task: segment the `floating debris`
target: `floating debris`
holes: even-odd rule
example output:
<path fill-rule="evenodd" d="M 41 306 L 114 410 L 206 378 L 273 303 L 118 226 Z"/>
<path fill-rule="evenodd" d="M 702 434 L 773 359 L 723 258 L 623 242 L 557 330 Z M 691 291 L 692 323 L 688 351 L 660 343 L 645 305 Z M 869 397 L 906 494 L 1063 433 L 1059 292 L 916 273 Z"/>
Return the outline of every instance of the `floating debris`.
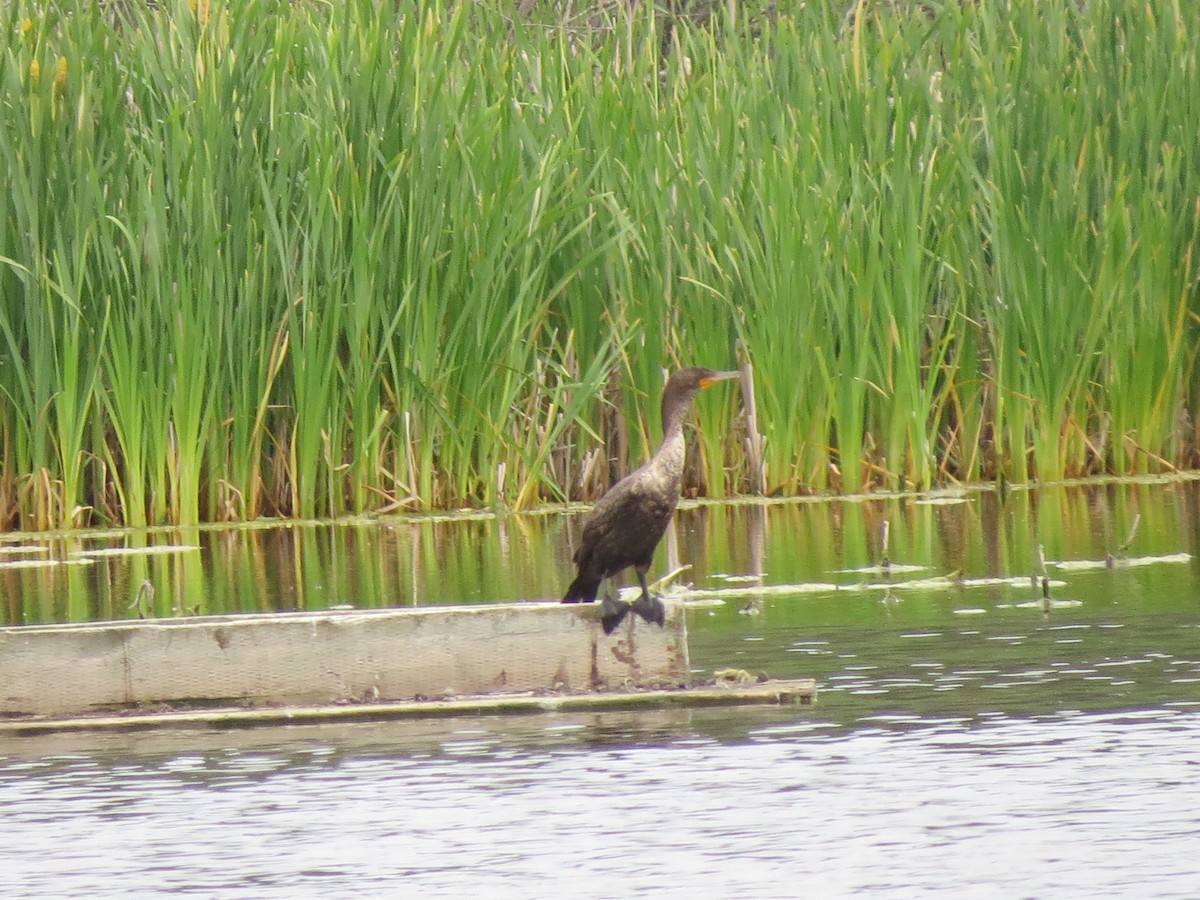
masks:
<path fill-rule="evenodd" d="M 823 582 L 810 582 L 768 585 L 750 585 L 720 588 L 685 588 L 667 594 L 688 606 L 708 605 L 702 601 L 740 600 L 755 597 L 763 598 L 826 593 L 866 593 L 914 590 L 937 591 L 991 587 L 1029 587 L 1029 576 L 963 578 L 955 575 L 886 582 L 871 581 L 842 584 Z M 1064 587 L 1068 582 L 1055 580 L 1046 580 L 1050 587 Z M 636 596 L 640 589 L 629 589 L 630 596 Z"/>
<path fill-rule="evenodd" d="M 68 555 L 74 559 L 93 557 L 109 557 L 168 554 L 194 551 L 202 549 L 197 545 L 158 545 L 143 547 L 119 547 L 74 551 Z"/>
<path fill-rule="evenodd" d="M 963 587 L 978 587 L 1001 586 L 1023 587 L 1029 585 L 1031 579 L 1027 576 L 1014 576 L 1012 577 L 992 577 L 963 579 L 958 583 Z M 1068 582 L 1057 580 L 1048 580 L 1047 583 L 1052 587 L 1065 587 Z"/>
<path fill-rule="evenodd" d="M 1047 564 L 1057 569 L 1068 571 L 1096 570 L 1110 568 L 1138 567 L 1161 564 L 1186 563 L 1192 559 L 1191 554 L 1184 552 L 1172 554 L 1153 556 L 1108 558 L 1099 560 L 1072 560 L 1052 561 Z"/>
<path fill-rule="evenodd" d="M 1009 608 L 1033 608 L 1045 610 L 1059 608 L 1070 608 L 1082 606 L 1082 601 L 1073 599 L 1059 599 L 1042 597 L 1044 598 L 1040 598 L 1011 604 Z"/>
<path fill-rule="evenodd" d="M 689 606 L 698 600 L 713 600 L 740 599 L 756 595 L 765 597 L 845 591 L 860 591 L 864 588 L 859 585 L 840 585 L 831 583 L 812 582 L 808 583 L 775 585 L 751 585 L 739 587 L 703 589 L 692 588 L 681 592 L 680 596 Z"/>
<path fill-rule="evenodd" d="M 96 561 L 88 558 L 62 560 L 56 559 L 25 559 L 0 562 L 0 569 L 23 569 L 50 568 L 65 565 L 90 565 Z"/>
<path fill-rule="evenodd" d="M 770 679 L 763 671 L 755 675 L 743 669 L 726 668 L 714 671 L 714 680 L 716 684 L 723 685 L 765 683 Z"/>
<path fill-rule="evenodd" d="M 31 555 L 49 553 L 49 548 L 42 545 L 2 545 L 0 548 L 0 556 L 13 555 Z"/>
<path fill-rule="evenodd" d="M 889 563 L 885 565 L 876 565 L 838 570 L 836 570 L 836 574 L 864 574 L 883 575 L 893 573 L 905 573 L 926 571 L 931 567 L 919 565 Z"/>
<path fill-rule="evenodd" d="M 787 584 L 760 584 L 758 576 L 740 576 L 725 574 L 714 577 L 730 586 L 709 588 L 679 587 L 670 594 L 689 608 L 716 607 L 727 601 L 826 593 L 862 593 L 879 591 L 884 592 L 883 603 L 904 599 L 895 594 L 901 591 L 937 591 L 1000 587 L 1040 587 L 1043 597 L 1025 603 L 1007 604 L 995 608 L 1040 606 L 1046 609 L 1080 606 L 1077 600 L 1061 600 L 1050 597 L 1050 590 L 1067 587 L 1068 582 L 1051 578 L 1043 574 L 965 578 L 956 573 L 904 580 L 870 581 L 852 583 L 806 582 Z M 1193 556 L 1185 552 L 1165 555 L 1099 560 L 1044 561 L 1044 553 L 1039 546 L 1038 569 L 1052 568 L 1064 571 L 1077 570 L 1098 570 L 1115 566 L 1130 567 L 1189 562 Z M 883 578 L 893 574 L 929 571 L 930 566 L 891 564 L 837 570 L 836 574 L 867 575 Z M 952 611 L 960 615 L 980 615 L 988 610 L 973 608 L 965 608 Z M 631 598 L 639 593 L 639 588 L 628 588 L 621 594 L 628 592 Z M 744 609 L 747 614 L 759 611 Z"/>
<path fill-rule="evenodd" d="M 679 566 L 667 573 L 657 580 L 650 583 L 648 587 L 652 592 L 657 591 L 661 591 L 672 583 L 676 583 L 681 576 L 692 568 L 690 564 L 686 564 Z M 640 595 L 640 588 L 632 588 L 638 597 Z"/>

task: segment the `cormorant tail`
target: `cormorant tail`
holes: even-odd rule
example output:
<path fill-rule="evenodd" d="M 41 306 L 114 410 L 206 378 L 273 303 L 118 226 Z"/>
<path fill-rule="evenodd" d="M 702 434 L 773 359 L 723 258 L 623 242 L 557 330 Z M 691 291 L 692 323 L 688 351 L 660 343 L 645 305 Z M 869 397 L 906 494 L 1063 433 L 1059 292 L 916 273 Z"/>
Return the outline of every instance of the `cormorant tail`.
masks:
<path fill-rule="evenodd" d="M 587 574 L 581 572 L 571 584 L 561 602 L 566 603 L 591 602 L 595 600 L 601 583 L 601 579 L 588 576 Z"/>

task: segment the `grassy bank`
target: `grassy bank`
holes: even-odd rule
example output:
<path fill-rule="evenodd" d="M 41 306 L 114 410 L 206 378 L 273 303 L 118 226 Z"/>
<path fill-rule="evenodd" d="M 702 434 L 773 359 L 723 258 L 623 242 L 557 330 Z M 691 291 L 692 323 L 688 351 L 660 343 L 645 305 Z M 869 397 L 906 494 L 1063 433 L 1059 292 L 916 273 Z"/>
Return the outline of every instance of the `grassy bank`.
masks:
<path fill-rule="evenodd" d="M 731 365 L 740 340 L 754 366 L 771 492 L 1151 470 L 1196 464 L 1199 167 L 1193 151 L 1200 124 L 1197 29 L 1171 1 L 951 5 L 937 14 L 863 2 L 857 16 L 785 4 L 776 19 L 673 25 L 645 10 L 585 23 L 534 22 L 494 4 L 164 3 L 162 11 L 17 1 L 0 10 L 0 164 L 9 189 L 0 196 L 0 516 L 3 527 L 208 520 L 495 504 L 590 496 L 655 443 L 661 369 L 683 364 Z M 746 474 L 736 389 L 702 400 L 696 489 L 737 492 Z"/>

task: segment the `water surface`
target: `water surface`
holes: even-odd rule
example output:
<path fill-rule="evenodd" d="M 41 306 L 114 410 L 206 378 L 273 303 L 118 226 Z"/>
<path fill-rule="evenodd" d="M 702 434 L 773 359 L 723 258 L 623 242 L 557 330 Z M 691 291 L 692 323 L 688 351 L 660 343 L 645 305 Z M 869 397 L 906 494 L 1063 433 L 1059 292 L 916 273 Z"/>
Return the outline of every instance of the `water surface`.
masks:
<path fill-rule="evenodd" d="M 1200 880 L 1200 577 L 1195 559 L 1197 495 L 1192 485 L 1169 485 L 973 497 L 967 504 L 932 506 L 903 501 L 693 509 L 681 514 L 675 551 L 698 601 L 688 612 L 693 666 L 699 676 L 726 667 L 819 679 L 814 707 L 465 718 L 445 721 L 0 738 L 0 846 L 7 848 L 2 897 L 191 895 L 204 897 L 487 896 L 698 896 L 1195 897 Z M 202 549 L 187 556 L 108 558 L 84 566 L 6 571 L 3 589 L 45 586 L 45 594 L 5 596 L 10 620 L 58 620 L 123 610 L 129 585 L 155 578 L 180 616 L 189 604 L 218 609 L 545 598 L 561 589 L 575 521 L 541 516 L 452 523 L 379 523 L 196 537 Z M 891 572 L 859 571 L 879 562 L 882 520 L 889 521 Z M 1031 580 L 1042 545 L 1051 584 L 1049 601 Z M 905 586 L 911 578 L 950 575 L 951 586 Z M 1014 578 L 973 588 L 976 578 Z"/>
<path fill-rule="evenodd" d="M 392 725 L 175 736 L 39 754 L 30 746 L 0 762 L 0 842 L 8 848 L 4 897 L 157 895 L 172 893 L 230 897 L 459 896 L 485 889 L 489 896 L 956 896 L 1195 896 L 1200 869 L 1194 850 L 1200 819 L 1200 711 L 1192 707 L 1015 717 L 961 714 L 840 724 L 822 711 L 839 700 L 826 697 L 812 713 L 655 716 L 547 716 L 535 720 L 463 721 L 436 731 Z"/>

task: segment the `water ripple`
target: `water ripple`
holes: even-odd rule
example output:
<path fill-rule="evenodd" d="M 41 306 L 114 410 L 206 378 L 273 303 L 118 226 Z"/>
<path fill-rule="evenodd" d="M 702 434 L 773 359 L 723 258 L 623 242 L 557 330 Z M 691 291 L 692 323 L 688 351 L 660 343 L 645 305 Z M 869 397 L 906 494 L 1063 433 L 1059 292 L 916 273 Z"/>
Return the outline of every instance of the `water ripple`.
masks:
<path fill-rule="evenodd" d="M 22 849 L 7 863 L 5 897 L 152 895 L 177 892 L 233 897 L 382 895 L 461 896 L 486 890 L 490 896 L 843 896 L 853 894 L 972 896 L 1086 895 L 1191 896 L 1200 873 L 1193 850 L 1200 819 L 1200 710 L 1162 709 L 1093 714 L 1071 713 L 1020 718 L 1001 715 L 933 718 L 881 712 L 849 729 L 808 717 L 751 727 L 744 740 L 720 740 L 685 728 L 605 747 L 588 744 L 597 735 L 573 721 L 541 722 L 544 738 L 572 743 L 530 746 L 488 726 L 479 734 L 445 732 L 433 753 L 314 746 L 300 750 L 188 752 L 143 760 L 66 756 L 35 761 L 0 758 L 0 845 Z"/>

